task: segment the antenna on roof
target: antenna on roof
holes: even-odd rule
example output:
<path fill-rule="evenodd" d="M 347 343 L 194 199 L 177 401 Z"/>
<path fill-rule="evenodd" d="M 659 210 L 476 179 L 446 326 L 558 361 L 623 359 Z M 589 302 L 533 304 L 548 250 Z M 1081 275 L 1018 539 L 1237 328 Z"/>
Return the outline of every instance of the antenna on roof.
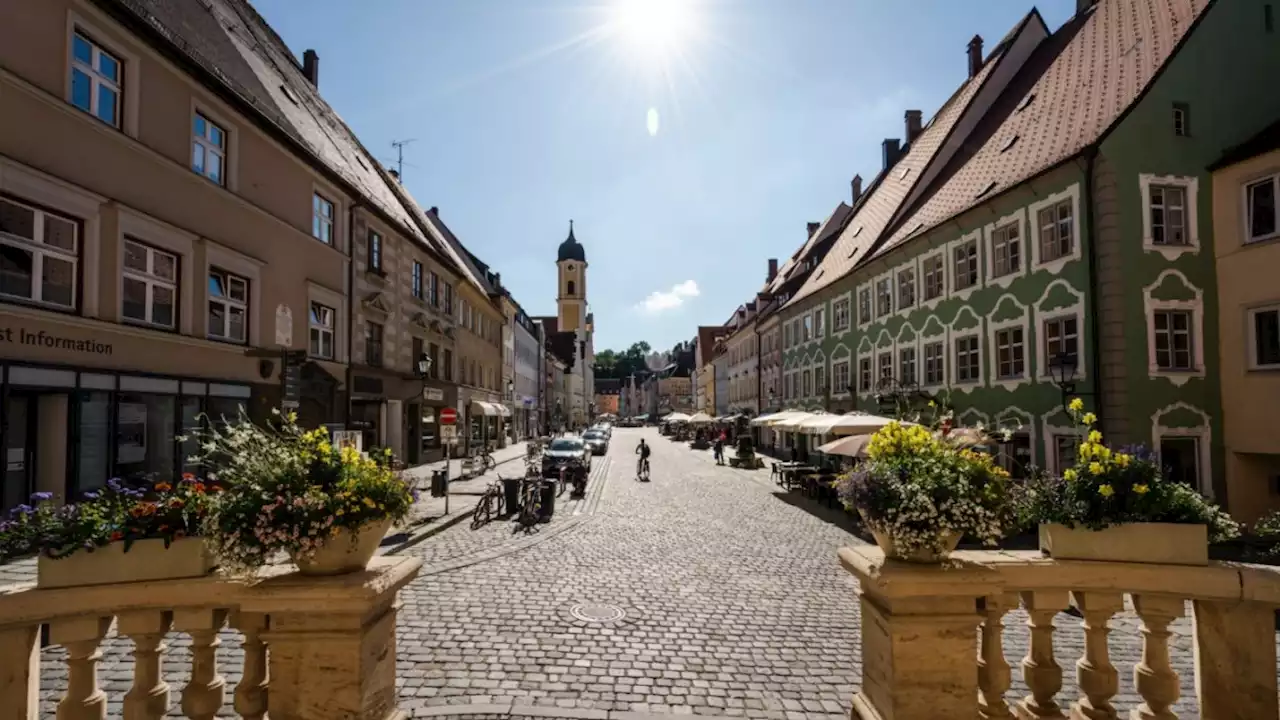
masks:
<path fill-rule="evenodd" d="M 392 147 L 396 149 L 397 153 L 397 166 L 396 175 L 403 183 L 403 148 L 416 140 L 411 138 L 409 139 L 393 141 L 391 143 Z"/>

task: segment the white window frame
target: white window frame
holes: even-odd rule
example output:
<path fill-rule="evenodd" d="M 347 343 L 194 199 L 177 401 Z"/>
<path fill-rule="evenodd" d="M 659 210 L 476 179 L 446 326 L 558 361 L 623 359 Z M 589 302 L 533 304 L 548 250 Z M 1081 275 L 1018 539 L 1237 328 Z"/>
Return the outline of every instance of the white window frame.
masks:
<path fill-rule="evenodd" d="M 891 271 L 876 278 L 873 283 L 873 306 L 874 318 L 878 320 L 892 316 L 894 312 L 894 279 Z M 888 297 L 888 309 L 881 311 L 881 299 Z M 882 286 L 886 292 L 881 294 Z"/>
<path fill-rule="evenodd" d="M 952 363 L 953 371 L 952 384 L 956 386 L 978 386 L 982 384 L 984 374 L 983 369 L 983 352 L 980 329 L 960 334 L 952 334 L 951 349 L 954 359 Z M 961 368 L 959 342 L 973 340 L 973 349 L 968 351 L 977 355 L 977 377 L 962 380 L 960 370 Z"/>
<path fill-rule="evenodd" d="M 200 109 L 196 109 L 193 113 L 192 122 L 192 132 L 193 154 L 196 147 L 201 148 L 205 157 L 203 170 L 197 170 L 194 166 L 194 157 L 192 161 L 192 171 L 219 186 L 225 187 L 227 183 L 229 147 L 229 134 L 227 130 L 222 124 Z M 220 167 L 220 174 L 216 179 L 209 174 L 208 167 L 208 158 L 211 154 L 218 158 Z M 210 128 L 216 129 L 221 135 L 222 141 L 221 146 L 215 145 L 211 136 Z M 204 120 L 206 131 L 204 135 L 197 134 L 195 127 L 197 120 Z"/>
<path fill-rule="evenodd" d="M 832 375 L 833 395 L 840 396 L 847 395 L 851 377 L 851 361 L 849 357 L 846 357 L 832 362 Z"/>
<path fill-rule="evenodd" d="M 326 360 L 334 360 L 336 352 L 337 309 L 312 299 L 309 303 L 308 312 L 308 323 L 309 327 L 308 340 L 308 353 L 310 357 Z M 327 354 L 323 353 L 324 339 L 327 334 L 330 352 Z M 323 315 L 326 311 L 329 316 L 329 324 L 324 323 Z M 321 349 L 317 350 L 317 338 L 319 339 L 318 346 Z M 321 317 L 318 322 L 317 318 L 318 313 Z"/>
<path fill-rule="evenodd" d="M 115 128 L 122 128 L 125 111 L 125 100 L 123 90 L 126 68 L 124 59 L 113 50 L 109 50 L 101 43 L 95 39 L 96 33 L 73 27 L 68 48 L 69 67 L 68 78 L 68 102 L 103 123 Z M 89 78 L 90 108 L 83 108 L 75 104 L 72 94 L 73 81 L 72 76 L 77 70 Z M 104 87 L 115 94 L 115 117 L 109 122 L 99 115 L 100 91 Z M 76 35 L 90 46 L 90 63 L 87 65 L 75 56 L 74 44 Z M 104 55 L 116 64 L 118 79 L 112 80 L 101 73 L 98 67 Z"/>
<path fill-rule="evenodd" d="M 923 337 L 920 340 L 921 356 L 921 386 L 926 388 L 935 387 L 945 387 L 948 381 L 947 364 L 947 342 L 944 336 L 935 336 L 927 338 Z M 934 382 L 929 376 L 929 348 L 934 346 L 940 350 L 938 358 L 941 364 L 941 379 Z"/>
<path fill-rule="evenodd" d="M 849 330 L 851 323 L 851 317 L 850 312 L 851 300 L 850 295 L 847 293 L 833 302 L 832 308 L 833 312 L 833 333 L 841 333 Z"/>
<path fill-rule="evenodd" d="M 1 201 L 29 211 L 33 214 L 33 239 L 10 234 L 0 234 L 0 244 L 17 248 L 32 255 L 31 287 L 33 292 L 30 297 L 11 295 L 0 295 L 4 300 L 29 303 L 43 307 L 71 311 L 78 309 L 80 297 L 79 285 L 81 252 L 83 246 L 82 229 L 76 218 L 47 211 L 33 205 L 5 197 Z M 71 264 L 71 304 L 65 305 L 44 299 L 43 266 L 46 257 Z M 72 252 L 43 243 L 45 222 L 48 217 L 70 224 L 73 230 L 74 247 Z"/>
<path fill-rule="evenodd" d="M 248 339 L 244 344 L 254 347 L 261 347 L 261 323 L 255 313 L 260 313 L 263 307 L 262 292 L 262 274 L 263 262 L 208 239 L 203 239 L 206 249 L 206 259 L 199 282 L 202 290 L 196 297 L 200 328 L 199 332 L 200 336 L 216 342 L 228 342 L 210 336 L 208 329 L 208 282 L 210 273 L 219 271 L 235 275 L 249 281 L 248 311 L 246 318 L 248 329 Z"/>
<path fill-rule="evenodd" d="M 920 376 L 920 355 L 918 347 L 915 343 L 900 344 L 896 347 L 897 363 L 897 380 L 900 382 L 910 382 L 918 385 Z M 911 369 L 910 376 L 906 371 L 906 363 L 904 359 L 904 353 L 911 353 L 911 358 L 910 363 Z"/>
<path fill-rule="evenodd" d="M 1280 173 L 1274 173 L 1269 175 L 1252 178 L 1242 183 L 1241 190 L 1242 216 L 1242 226 L 1243 230 L 1242 245 L 1264 242 L 1273 239 L 1280 238 Z M 1252 236 L 1252 211 L 1249 192 L 1251 187 L 1269 182 L 1272 186 L 1275 200 L 1274 211 L 1276 215 L 1274 232 L 1256 237 Z"/>
<path fill-rule="evenodd" d="M 948 282 L 947 278 L 946 249 L 944 248 L 934 252 L 923 255 L 920 261 L 921 295 L 920 307 L 931 309 L 947 297 Z M 940 291 L 938 295 L 931 298 L 927 298 L 930 273 L 927 269 L 930 262 L 936 260 L 940 262 L 938 272 L 941 276 Z"/>
<path fill-rule="evenodd" d="M 1044 340 L 1044 322 L 1073 315 L 1077 320 L 1078 345 L 1076 381 L 1082 380 L 1088 375 L 1086 361 L 1087 333 L 1085 332 L 1084 293 L 1077 290 L 1065 279 L 1057 278 L 1048 284 L 1032 308 L 1037 319 L 1036 330 L 1036 377 L 1042 382 L 1053 382 L 1050 364 L 1051 358 L 1047 357 L 1047 350 Z M 1047 310 L 1043 307 L 1056 287 L 1062 287 L 1076 299 L 1072 304 Z"/>
<path fill-rule="evenodd" d="M 859 394 L 866 395 L 873 393 L 875 388 L 875 363 L 871 354 L 859 354 L 857 361 L 857 369 L 858 373 L 857 384 L 857 391 Z"/>
<path fill-rule="evenodd" d="M 896 269 L 894 273 L 895 280 L 894 284 L 897 297 L 897 312 L 908 311 L 917 307 L 919 302 L 918 286 L 917 282 L 918 272 L 914 264 Z M 910 303 L 904 301 L 904 293 L 909 289 Z M 904 283 L 904 276 L 910 281 Z"/>
<path fill-rule="evenodd" d="M 336 221 L 338 204 L 327 196 L 316 189 L 313 193 L 312 216 L 312 237 L 331 247 L 337 247 Z M 323 212 L 327 206 L 328 212 L 327 217 Z M 327 230 L 327 239 L 323 236 Z"/>
<path fill-rule="evenodd" d="M 1204 355 L 1205 337 L 1203 327 L 1204 312 L 1203 303 L 1203 290 L 1193 285 L 1181 272 L 1167 268 L 1149 285 L 1143 289 L 1144 309 L 1148 346 L 1148 371 L 1151 378 L 1164 377 L 1176 386 L 1181 386 L 1194 377 L 1204 377 L 1206 372 Z M 1159 367 L 1156 358 L 1156 335 L 1154 318 L 1156 311 L 1188 311 L 1192 317 L 1190 322 L 1193 368 L 1189 370 L 1166 370 Z M 1190 300 L 1160 300 L 1153 297 L 1153 292 L 1171 277 L 1178 278 L 1184 287 L 1193 291 L 1195 297 Z"/>
<path fill-rule="evenodd" d="M 1274 303 L 1263 305 L 1247 308 L 1245 314 L 1246 354 L 1247 360 L 1246 365 L 1249 370 L 1266 371 L 1280 370 L 1280 362 L 1265 364 L 1258 363 L 1258 339 L 1256 333 L 1256 316 L 1265 313 L 1275 313 L 1280 322 L 1280 303 Z"/>
<path fill-rule="evenodd" d="M 812 311 L 813 323 L 813 338 L 818 339 L 825 336 L 825 328 L 826 324 L 825 307 L 820 305 Z"/>
<path fill-rule="evenodd" d="M 1027 274 L 1029 265 L 1027 247 L 1026 214 L 1024 209 L 1020 209 L 985 226 L 984 230 L 985 240 L 986 270 L 987 284 L 1007 288 L 1014 280 Z M 1016 244 L 1018 249 L 1019 264 L 1017 268 L 1001 274 L 997 273 L 996 263 L 998 234 L 1011 229 L 1017 232 Z"/>
<path fill-rule="evenodd" d="M 1032 270 L 1059 274 L 1068 263 L 1080 260 L 1082 256 L 1081 238 L 1080 189 L 1079 183 L 1074 183 L 1063 190 L 1028 206 L 1027 211 L 1027 224 L 1032 232 L 1026 234 L 1030 252 Z M 1040 211 L 1055 206 L 1064 201 L 1070 201 L 1072 213 L 1071 236 L 1071 251 L 1062 257 L 1046 260 L 1042 256 L 1041 228 L 1039 222 Z"/>
<path fill-rule="evenodd" d="M 992 362 L 989 385 L 993 387 L 1002 387 L 1011 391 L 1017 387 L 1031 382 L 1033 370 L 1032 362 L 1036 355 L 1031 345 L 1034 340 L 1031 332 L 1030 311 L 1012 293 L 1001 297 L 994 305 L 986 320 L 986 335 L 989 343 L 986 349 Z M 1023 367 L 1020 375 L 1004 378 L 1000 377 L 998 333 L 1018 327 L 1022 332 L 1022 355 Z M 993 319 L 1010 303 L 1019 310 L 1018 316 L 998 321 Z"/>
<path fill-rule="evenodd" d="M 813 337 L 813 326 L 812 317 L 810 314 L 806 314 L 799 320 L 799 324 L 801 332 L 802 342 L 807 344 Z"/>
<path fill-rule="evenodd" d="M 1162 441 L 1167 438 L 1192 438 L 1197 440 L 1198 456 L 1198 490 L 1211 500 L 1215 497 L 1211 473 L 1212 465 L 1211 461 L 1212 431 L 1208 413 L 1195 406 L 1180 401 L 1154 412 L 1151 419 L 1152 433 L 1152 451 L 1158 455 Z M 1175 410 L 1185 410 L 1201 416 L 1201 424 L 1194 427 L 1173 427 L 1162 425 L 1161 418 Z"/>
<path fill-rule="evenodd" d="M 339 291 L 308 281 L 308 320 L 310 316 L 310 303 L 319 304 L 334 310 L 334 342 L 332 358 L 316 358 L 323 360 L 342 363 L 347 362 L 347 335 L 348 319 L 346 311 L 346 301 L 344 295 Z M 308 331 L 307 350 L 310 355 L 310 328 Z"/>
<path fill-rule="evenodd" d="M 871 282 L 858 287 L 856 307 L 858 327 L 864 327 L 871 324 L 875 321 L 875 304 L 874 289 Z M 864 296 L 866 300 L 865 306 L 867 310 L 865 320 L 862 311 L 864 306 L 863 302 Z"/>
<path fill-rule="evenodd" d="M 1197 254 L 1200 249 L 1200 240 L 1198 230 L 1198 178 L 1194 176 L 1169 176 L 1149 174 L 1140 174 L 1139 181 L 1142 203 L 1143 235 L 1143 246 L 1144 252 L 1158 253 L 1171 262 L 1186 253 Z M 1183 219 L 1186 244 L 1178 245 L 1156 244 L 1153 237 L 1151 187 L 1173 187 L 1182 189 L 1184 194 Z"/>
<path fill-rule="evenodd" d="M 947 244 L 945 258 L 950 287 L 952 296 L 963 301 L 967 299 L 973 292 L 983 287 L 983 253 L 984 247 L 981 230 L 974 230 Z M 977 256 L 974 263 L 977 276 L 973 284 L 963 288 L 958 283 L 956 256 L 956 251 L 970 243 L 974 245 Z"/>
<path fill-rule="evenodd" d="M 207 296 L 207 304 L 217 303 L 223 307 L 223 326 L 218 333 L 211 327 L 206 328 L 208 338 L 215 341 L 236 344 L 249 344 L 249 329 L 252 324 L 251 308 L 252 294 L 251 296 L 252 280 L 217 265 L 209 270 L 206 281 L 211 280 L 213 275 L 221 275 L 225 282 L 225 294 L 220 297 Z M 243 315 L 244 338 L 236 338 L 229 334 L 231 311 L 239 308 Z M 232 281 L 240 281 L 244 286 L 244 300 L 240 301 L 231 297 Z M 207 325 L 210 321 L 208 306 L 206 306 L 204 316 Z"/>
<path fill-rule="evenodd" d="M 873 367 L 873 375 L 871 391 L 872 393 L 876 392 L 881 382 L 887 379 L 895 379 L 894 373 L 896 369 L 896 349 L 891 345 L 886 348 L 877 347 L 875 351 L 875 361 Z M 887 376 L 885 370 L 888 370 Z M 887 358 L 888 362 L 884 362 Z"/>
<path fill-rule="evenodd" d="M 182 258 L 180 254 L 148 244 L 136 238 L 126 236 L 122 240 L 122 287 L 124 279 L 132 280 L 141 283 L 144 287 L 144 318 L 132 318 L 124 315 L 124 299 L 123 286 L 120 296 L 121 307 L 120 314 L 122 322 L 144 326 L 173 330 L 177 330 L 180 326 L 181 298 Z M 173 307 L 171 324 L 156 323 L 153 316 L 154 296 L 156 288 L 168 289 L 171 294 Z M 123 263 L 123 257 L 127 257 L 128 245 L 133 245 L 143 250 L 145 254 L 146 269 L 142 270 L 130 268 Z M 174 276 L 171 280 L 160 277 L 154 271 L 157 255 L 169 256 L 173 261 Z"/>
<path fill-rule="evenodd" d="M 1166 338 L 1168 347 L 1165 351 L 1171 364 L 1176 362 L 1178 355 L 1185 353 L 1189 366 L 1160 368 L 1165 372 L 1186 372 L 1195 370 L 1195 349 L 1199 340 L 1194 334 L 1194 312 L 1186 309 L 1168 308 L 1155 308 L 1153 312 L 1152 324 L 1156 339 L 1156 362 L 1158 366 L 1159 355 L 1158 342 L 1162 335 Z M 1181 330 L 1174 327 L 1168 321 L 1175 317 L 1186 317 L 1187 327 Z M 1180 335 L 1185 335 L 1187 341 L 1185 350 L 1180 351 L 1176 349 L 1176 338 Z M 1162 316 L 1167 318 L 1166 327 L 1162 329 L 1153 320 Z"/>

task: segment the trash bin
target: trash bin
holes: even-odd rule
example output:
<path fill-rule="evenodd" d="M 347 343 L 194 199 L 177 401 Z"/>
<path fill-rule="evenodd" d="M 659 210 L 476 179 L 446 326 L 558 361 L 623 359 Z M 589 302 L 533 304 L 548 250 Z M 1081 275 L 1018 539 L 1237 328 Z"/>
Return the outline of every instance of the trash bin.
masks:
<path fill-rule="evenodd" d="M 519 511 L 520 507 L 520 500 L 521 478 L 502 478 L 504 501 L 507 514 L 513 514 Z"/>
<path fill-rule="evenodd" d="M 443 497 L 447 492 L 447 475 L 444 470 L 432 471 L 430 491 L 431 497 Z"/>
<path fill-rule="evenodd" d="M 541 491 L 540 522 L 549 522 L 553 516 L 556 497 L 556 484 L 552 482 L 544 482 Z"/>

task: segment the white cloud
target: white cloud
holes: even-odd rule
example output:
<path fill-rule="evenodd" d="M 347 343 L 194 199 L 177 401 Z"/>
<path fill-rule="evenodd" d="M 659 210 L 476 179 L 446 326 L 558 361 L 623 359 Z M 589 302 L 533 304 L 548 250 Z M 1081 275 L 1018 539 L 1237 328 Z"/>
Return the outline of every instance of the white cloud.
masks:
<path fill-rule="evenodd" d="M 687 298 L 699 296 L 700 292 L 696 282 L 692 280 L 687 280 L 674 286 L 666 291 L 654 291 L 637 307 L 642 311 L 649 314 L 658 314 L 680 307 Z"/>

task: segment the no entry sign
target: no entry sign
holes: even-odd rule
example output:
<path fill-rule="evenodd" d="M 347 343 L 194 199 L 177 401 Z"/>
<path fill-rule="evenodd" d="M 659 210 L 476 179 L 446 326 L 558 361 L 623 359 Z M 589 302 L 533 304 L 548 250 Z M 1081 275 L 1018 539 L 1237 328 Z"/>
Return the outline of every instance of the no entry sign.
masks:
<path fill-rule="evenodd" d="M 439 415 L 439 420 L 442 425 L 452 425 L 456 424 L 457 418 L 457 413 L 455 409 L 450 407 L 445 407 L 440 410 Z"/>

